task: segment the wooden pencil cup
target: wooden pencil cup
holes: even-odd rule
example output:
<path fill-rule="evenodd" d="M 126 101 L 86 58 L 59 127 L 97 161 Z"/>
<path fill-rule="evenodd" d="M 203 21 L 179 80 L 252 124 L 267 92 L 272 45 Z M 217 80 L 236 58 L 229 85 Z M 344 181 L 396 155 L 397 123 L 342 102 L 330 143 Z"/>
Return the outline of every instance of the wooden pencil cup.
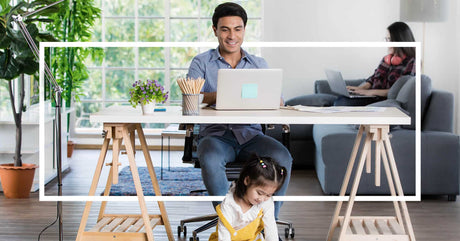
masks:
<path fill-rule="evenodd" d="M 200 111 L 200 95 L 199 93 L 197 94 L 182 94 L 182 114 L 185 115 L 199 115 Z"/>

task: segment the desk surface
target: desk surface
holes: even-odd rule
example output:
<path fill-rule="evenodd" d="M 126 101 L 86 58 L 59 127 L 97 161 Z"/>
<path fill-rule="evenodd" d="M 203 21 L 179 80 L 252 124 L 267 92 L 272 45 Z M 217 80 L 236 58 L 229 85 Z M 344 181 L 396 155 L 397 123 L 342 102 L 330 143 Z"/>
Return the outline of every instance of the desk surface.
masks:
<path fill-rule="evenodd" d="M 352 112 L 330 113 L 317 113 L 283 109 L 278 110 L 238 111 L 218 111 L 206 108 L 200 110 L 200 115 L 196 116 L 183 116 L 181 112 L 181 107 L 175 106 L 168 106 L 166 112 L 155 112 L 149 115 L 142 115 L 140 108 L 135 109 L 130 106 L 114 106 L 102 110 L 90 116 L 90 122 L 117 123 L 217 123 L 240 124 L 262 123 L 269 124 L 373 124 L 396 125 L 406 125 L 410 124 L 410 117 L 395 107 L 387 108 L 381 112 Z"/>

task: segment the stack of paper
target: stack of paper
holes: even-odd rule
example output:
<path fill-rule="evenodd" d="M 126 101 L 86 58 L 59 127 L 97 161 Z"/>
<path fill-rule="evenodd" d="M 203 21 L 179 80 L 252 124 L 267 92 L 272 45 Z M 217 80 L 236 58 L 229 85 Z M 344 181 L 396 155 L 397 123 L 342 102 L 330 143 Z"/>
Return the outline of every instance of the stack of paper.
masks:
<path fill-rule="evenodd" d="M 282 108 L 287 109 L 288 109 L 306 112 L 325 113 L 349 112 L 382 112 L 387 108 L 383 107 L 379 107 L 359 106 L 339 106 L 325 107 L 305 106 L 301 105 L 297 105 L 295 106 L 287 106 Z"/>

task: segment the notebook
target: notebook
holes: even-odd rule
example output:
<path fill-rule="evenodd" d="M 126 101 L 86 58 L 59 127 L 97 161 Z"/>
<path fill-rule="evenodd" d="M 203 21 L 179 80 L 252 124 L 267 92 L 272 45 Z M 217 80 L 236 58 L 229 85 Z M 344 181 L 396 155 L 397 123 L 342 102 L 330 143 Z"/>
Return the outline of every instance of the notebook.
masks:
<path fill-rule="evenodd" d="M 326 69 L 325 71 L 327 78 L 327 80 L 332 91 L 340 95 L 350 98 L 373 98 L 377 96 L 369 96 L 356 94 L 351 92 L 347 90 L 345 81 L 343 79 L 341 72 L 329 69 Z"/>
<path fill-rule="evenodd" d="M 264 110 L 277 109 L 280 107 L 280 103 L 282 84 L 282 69 L 218 69 L 217 86 L 216 103 L 215 110 Z"/>

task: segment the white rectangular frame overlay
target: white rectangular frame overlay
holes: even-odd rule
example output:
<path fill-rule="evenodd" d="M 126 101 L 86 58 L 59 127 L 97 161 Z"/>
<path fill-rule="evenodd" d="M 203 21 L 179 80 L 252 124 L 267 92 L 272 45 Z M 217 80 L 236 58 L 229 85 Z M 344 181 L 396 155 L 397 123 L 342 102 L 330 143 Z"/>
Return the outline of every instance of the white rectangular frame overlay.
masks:
<path fill-rule="evenodd" d="M 44 125 L 45 121 L 44 104 L 44 50 L 48 47 L 134 47 L 208 47 L 215 48 L 218 44 L 214 42 L 40 42 L 39 71 L 40 90 L 39 103 L 40 110 L 39 115 L 39 151 L 39 165 L 43 168 L 39 168 L 39 201 L 123 201 L 138 202 L 137 196 L 57 196 L 45 195 L 45 185 L 44 181 L 45 171 L 45 165 L 44 161 L 45 157 L 45 129 Z M 421 59 L 417 56 L 421 56 L 421 42 L 249 42 L 243 43 L 243 47 L 299 48 L 321 48 L 348 47 L 352 48 L 363 47 L 416 47 L 416 83 L 421 83 Z M 416 195 L 400 197 L 398 196 L 356 196 L 356 201 L 420 201 L 421 199 L 421 139 L 421 120 L 420 111 L 416 111 L 416 164 L 415 182 L 416 180 Z M 145 196 L 145 201 L 221 201 L 225 196 Z M 348 201 L 350 196 L 275 196 L 273 200 L 278 201 Z M 421 89 L 420 84 L 416 84 L 416 110 L 420 110 L 421 107 L 420 98 Z"/>

